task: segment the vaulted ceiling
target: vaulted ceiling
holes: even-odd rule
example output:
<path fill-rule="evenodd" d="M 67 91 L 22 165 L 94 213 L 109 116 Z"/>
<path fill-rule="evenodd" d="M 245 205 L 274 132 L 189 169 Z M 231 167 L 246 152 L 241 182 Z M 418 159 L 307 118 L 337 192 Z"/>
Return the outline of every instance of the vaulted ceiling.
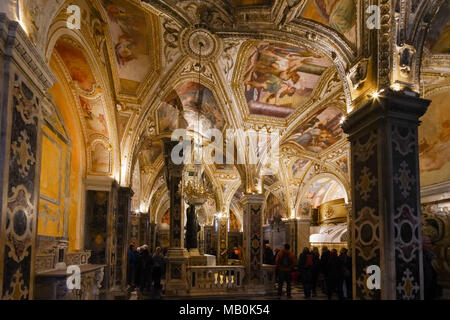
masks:
<path fill-rule="evenodd" d="M 347 114 L 383 81 L 373 81 L 378 75 L 371 68 L 375 66 L 370 38 L 375 36 L 365 27 L 366 21 L 362 19 L 366 3 L 355 0 L 204 0 L 114 0 L 72 1 L 20 0 L 20 12 L 27 32 L 46 57 L 66 90 L 72 95 L 74 107 L 78 109 L 87 155 L 87 176 L 112 176 L 123 185 L 132 185 L 135 191 L 134 209 L 138 211 L 166 210 L 167 191 L 162 178 L 163 166 L 161 137 L 168 136 L 185 121 L 191 130 L 200 131 L 195 123 L 201 123 L 201 128 L 270 130 L 281 132 L 280 159 L 279 164 L 268 163 L 206 166 L 205 172 L 218 193 L 214 210 L 228 210 L 232 205 L 237 213 L 236 193 L 256 191 L 275 195 L 283 202 L 288 215 L 296 215 L 314 176 L 329 173 L 346 189 L 349 184 L 349 165 L 348 144 L 339 124 Z M 426 42 L 426 50 L 436 55 L 447 53 L 448 5 L 446 1 L 432 26 L 433 34 Z M 412 1 L 414 6 L 407 5 L 410 14 L 403 25 L 411 26 L 431 8 L 438 9 L 437 1 Z M 78 5 L 81 9 L 82 21 L 80 30 L 67 29 L 67 5 Z M 416 78 L 412 73 L 404 76 L 402 84 Z M 395 11 L 401 12 L 400 1 L 396 1 Z M 265 145 L 255 145 L 257 149 L 264 150 Z M 231 157 L 224 151 L 224 158 Z"/>

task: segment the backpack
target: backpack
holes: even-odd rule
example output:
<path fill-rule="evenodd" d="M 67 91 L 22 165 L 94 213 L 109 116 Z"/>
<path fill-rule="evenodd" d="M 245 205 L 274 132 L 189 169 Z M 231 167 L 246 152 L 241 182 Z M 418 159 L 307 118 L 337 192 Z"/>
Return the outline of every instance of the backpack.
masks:
<path fill-rule="evenodd" d="M 289 255 L 288 253 L 283 253 L 283 255 L 281 261 L 281 266 L 285 267 L 289 267 L 290 266 Z"/>

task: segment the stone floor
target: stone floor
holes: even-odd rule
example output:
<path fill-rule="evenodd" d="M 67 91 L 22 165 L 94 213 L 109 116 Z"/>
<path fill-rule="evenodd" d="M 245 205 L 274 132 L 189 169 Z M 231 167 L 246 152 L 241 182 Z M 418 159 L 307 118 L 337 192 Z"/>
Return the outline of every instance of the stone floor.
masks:
<path fill-rule="evenodd" d="M 187 299 L 200 300 L 263 300 L 307 300 L 304 296 L 302 285 L 299 283 L 293 283 L 292 285 L 291 298 L 287 298 L 284 285 L 283 290 L 283 297 L 278 297 L 275 290 L 273 295 L 264 295 L 252 296 L 240 294 L 233 295 L 227 296 L 214 296 L 190 297 Z M 131 291 L 130 300 L 147 300 L 158 299 L 159 297 L 152 296 L 149 294 L 142 295 L 138 290 Z M 317 296 L 311 298 L 308 300 L 327 300 L 327 297 L 319 287 L 317 290 Z M 163 294 L 160 298 L 163 300 L 178 300 L 181 298 L 171 297 L 165 297 Z M 332 300 L 338 300 L 337 294 L 335 294 Z"/>

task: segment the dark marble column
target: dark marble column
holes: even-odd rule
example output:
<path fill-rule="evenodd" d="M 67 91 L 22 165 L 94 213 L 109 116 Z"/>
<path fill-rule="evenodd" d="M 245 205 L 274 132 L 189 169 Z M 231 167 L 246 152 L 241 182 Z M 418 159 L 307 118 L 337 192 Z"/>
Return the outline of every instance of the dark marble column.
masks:
<path fill-rule="evenodd" d="M 163 142 L 164 157 L 166 169 L 166 181 L 169 192 L 170 202 L 170 231 L 169 240 L 170 246 L 167 257 L 168 261 L 166 279 L 166 294 L 171 295 L 177 295 L 186 293 L 187 289 L 187 263 L 189 256 L 187 251 L 184 247 L 184 220 L 182 192 L 181 184 L 182 180 L 183 164 L 178 165 L 173 162 L 171 156 L 172 149 L 178 144 L 178 141 L 172 141 L 167 137 Z"/>
<path fill-rule="evenodd" d="M 42 119 L 41 108 L 49 102 L 46 98 L 46 92 L 55 80 L 45 63 L 17 22 L 8 21 L 5 14 L 0 13 L 0 299 L 32 299 L 34 287 L 34 260 L 36 253 L 36 237 L 41 155 L 41 133 Z"/>
<path fill-rule="evenodd" d="M 227 265 L 228 261 L 228 251 L 227 253 L 228 247 L 228 218 L 219 218 L 217 219 L 218 225 L 218 247 L 217 264 L 220 265 Z"/>
<path fill-rule="evenodd" d="M 141 212 L 139 222 L 139 239 L 140 243 L 148 245 L 151 252 L 153 252 L 154 248 L 152 246 L 150 238 L 150 234 L 149 215 L 147 214 L 142 214 Z"/>
<path fill-rule="evenodd" d="M 115 249 L 116 256 L 115 267 L 114 290 L 121 295 L 126 293 L 126 284 L 127 286 L 126 278 L 127 264 L 128 242 L 128 227 L 130 223 L 131 213 L 131 200 L 134 193 L 130 187 L 118 187 L 118 210 L 115 219 L 114 231 L 116 236 Z"/>
<path fill-rule="evenodd" d="M 152 222 L 150 223 L 149 224 L 149 245 L 152 251 L 153 252 L 156 248 L 157 227 L 156 223 Z"/>
<path fill-rule="evenodd" d="M 349 135 L 348 139 L 351 143 L 352 209 L 352 226 L 351 224 L 353 267 L 353 296 L 358 299 L 423 299 L 422 244 L 419 187 L 418 134 L 419 118 L 425 113 L 430 102 L 416 97 L 390 91 L 386 91 L 377 98 L 350 114 L 343 125 L 344 131 Z M 372 265 L 380 266 L 381 272 L 380 290 L 368 288 L 366 268 Z"/>
<path fill-rule="evenodd" d="M 262 269 L 263 243 L 262 216 L 262 208 L 264 200 L 264 194 L 247 194 L 242 197 L 241 201 L 243 205 L 244 219 L 243 218 L 244 236 L 244 252 L 246 271 L 245 279 L 249 288 L 256 288 L 256 286 L 262 284 Z"/>

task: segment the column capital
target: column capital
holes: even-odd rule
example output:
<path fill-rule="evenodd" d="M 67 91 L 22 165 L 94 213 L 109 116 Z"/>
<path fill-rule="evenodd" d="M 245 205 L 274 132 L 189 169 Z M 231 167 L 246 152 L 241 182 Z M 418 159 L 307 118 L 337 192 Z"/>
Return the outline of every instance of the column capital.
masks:
<path fill-rule="evenodd" d="M 353 134 L 374 122 L 388 118 L 396 118 L 405 121 L 410 121 L 418 124 L 419 118 L 424 115 L 431 101 L 403 92 L 396 92 L 389 89 L 380 94 L 378 98 L 374 98 L 349 114 L 347 118 L 341 126 L 346 134 Z"/>
<path fill-rule="evenodd" d="M 243 205 L 252 204 L 261 204 L 263 203 L 265 198 L 264 194 L 244 194 L 240 200 Z"/>

